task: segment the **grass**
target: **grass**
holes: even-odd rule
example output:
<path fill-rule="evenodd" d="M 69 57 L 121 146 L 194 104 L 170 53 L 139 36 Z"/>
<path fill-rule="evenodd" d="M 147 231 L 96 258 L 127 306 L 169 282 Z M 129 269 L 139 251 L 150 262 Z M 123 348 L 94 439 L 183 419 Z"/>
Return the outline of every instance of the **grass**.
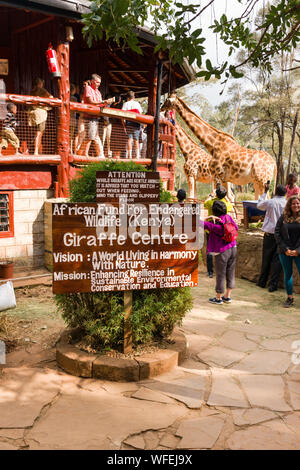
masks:
<path fill-rule="evenodd" d="M 243 192 L 239 193 L 236 193 L 235 196 L 235 201 L 237 202 L 241 202 L 247 200 L 255 200 L 255 194 L 251 192 Z"/>

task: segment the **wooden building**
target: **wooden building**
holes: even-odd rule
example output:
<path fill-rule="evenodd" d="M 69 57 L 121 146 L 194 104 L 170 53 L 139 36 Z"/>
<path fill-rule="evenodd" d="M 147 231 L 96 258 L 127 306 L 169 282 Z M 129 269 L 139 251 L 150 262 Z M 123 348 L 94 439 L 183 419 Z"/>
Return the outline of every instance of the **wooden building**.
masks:
<path fill-rule="evenodd" d="M 70 82 L 79 86 L 94 73 L 101 75 L 102 79 L 100 90 L 104 98 L 117 95 L 125 96 L 128 90 L 133 90 L 138 98 L 147 98 L 147 109 L 143 115 L 135 115 L 134 120 L 140 122 L 147 130 L 147 142 L 142 155 L 137 161 L 148 166 L 153 166 L 153 155 L 157 161 L 156 166 L 168 190 L 174 189 L 175 159 L 175 129 L 168 120 L 160 121 L 158 136 L 158 159 L 155 153 L 155 122 L 159 72 L 159 65 L 163 64 L 162 69 L 161 92 L 166 93 L 188 83 L 193 77 L 193 69 L 186 63 L 181 66 L 171 64 L 166 53 L 159 59 L 154 53 L 155 41 L 151 32 L 143 29 L 136 31 L 144 55 L 138 55 L 127 48 L 123 49 L 110 42 L 97 41 L 90 49 L 82 35 L 81 14 L 89 10 L 89 0 L 56 0 L 14 0 L 0 1 L 0 132 L 8 101 L 17 103 L 17 121 L 21 124 L 16 131 L 20 141 L 20 149 L 24 155 L 15 155 L 15 149 L 10 145 L 0 154 L 0 259 L 12 258 L 18 263 L 33 266 L 44 266 L 44 247 L 43 204 L 47 198 L 68 196 L 68 184 L 82 166 L 95 161 L 95 154 L 92 144 L 90 155 L 86 155 L 84 144 L 78 152 L 74 151 L 74 136 L 70 135 L 70 120 L 78 119 L 78 113 L 84 111 L 86 115 L 102 116 L 102 128 L 109 117 L 120 126 L 112 125 L 113 157 L 117 159 L 125 158 L 121 121 L 123 111 L 70 102 Z M 28 111 L 34 106 L 47 107 L 48 117 L 39 153 L 35 154 L 33 142 L 36 130 L 28 125 Z M 62 78 L 51 78 L 45 56 L 49 43 L 56 49 Z M 53 98 L 42 98 L 30 95 L 36 77 L 42 78 Z M 107 141 L 104 150 L 108 156 Z M 70 38 L 70 26 L 74 39 Z"/>

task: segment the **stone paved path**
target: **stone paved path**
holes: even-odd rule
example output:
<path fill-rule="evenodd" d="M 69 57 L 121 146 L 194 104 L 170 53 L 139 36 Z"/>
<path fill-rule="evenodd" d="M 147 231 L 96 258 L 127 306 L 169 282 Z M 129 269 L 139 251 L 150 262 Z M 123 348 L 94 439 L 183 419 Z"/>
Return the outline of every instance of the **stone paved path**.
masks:
<path fill-rule="evenodd" d="M 189 342 L 189 354 L 183 364 L 167 374 L 137 383 L 117 383 L 72 377 L 56 368 L 53 350 L 41 351 L 35 346 L 28 362 L 18 362 L 18 353 L 8 354 L 8 365 L 0 373 L 0 449 L 215 449 L 300 449 L 300 365 L 293 364 L 292 357 L 297 360 L 296 347 L 300 350 L 300 298 L 296 309 L 283 309 L 280 304 L 284 298 L 283 290 L 271 295 L 246 281 L 239 281 L 232 305 L 214 306 L 207 303 L 207 295 L 213 292 L 214 281 L 204 278 L 200 288 L 194 290 L 195 306 L 181 327 Z"/>

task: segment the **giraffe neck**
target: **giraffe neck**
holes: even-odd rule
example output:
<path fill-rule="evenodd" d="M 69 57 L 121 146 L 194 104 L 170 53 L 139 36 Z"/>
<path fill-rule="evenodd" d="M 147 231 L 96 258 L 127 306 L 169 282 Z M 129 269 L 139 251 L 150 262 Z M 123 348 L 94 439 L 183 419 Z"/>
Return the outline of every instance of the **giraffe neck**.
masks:
<path fill-rule="evenodd" d="M 191 110 L 188 107 L 180 98 L 176 97 L 174 104 L 175 108 L 180 115 L 189 127 L 195 134 L 206 148 L 211 155 L 218 154 L 218 150 L 221 146 L 220 145 L 226 136 L 234 140 L 230 135 L 217 130 L 198 116 Z"/>
<path fill-rule="evenodd" d="M 182 128 L 177 121 L 176 126 L 176 137 L 181 150 L 184 157 L 186 161 L 187 161 L 190 155 L 190 151 L 191 147 L 196 145 L 193 141 L 185 132 Z"/>

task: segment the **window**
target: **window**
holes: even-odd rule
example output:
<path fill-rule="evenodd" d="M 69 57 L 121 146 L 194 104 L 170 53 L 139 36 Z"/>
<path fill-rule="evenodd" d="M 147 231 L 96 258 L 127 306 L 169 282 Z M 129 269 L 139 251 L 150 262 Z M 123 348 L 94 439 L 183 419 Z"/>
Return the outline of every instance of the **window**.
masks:
<path fill-rule="evenodd" d="M 0 191 L 0 238 L 12 237 L 14 236 L 13 215 L 13 191 Z"/>

